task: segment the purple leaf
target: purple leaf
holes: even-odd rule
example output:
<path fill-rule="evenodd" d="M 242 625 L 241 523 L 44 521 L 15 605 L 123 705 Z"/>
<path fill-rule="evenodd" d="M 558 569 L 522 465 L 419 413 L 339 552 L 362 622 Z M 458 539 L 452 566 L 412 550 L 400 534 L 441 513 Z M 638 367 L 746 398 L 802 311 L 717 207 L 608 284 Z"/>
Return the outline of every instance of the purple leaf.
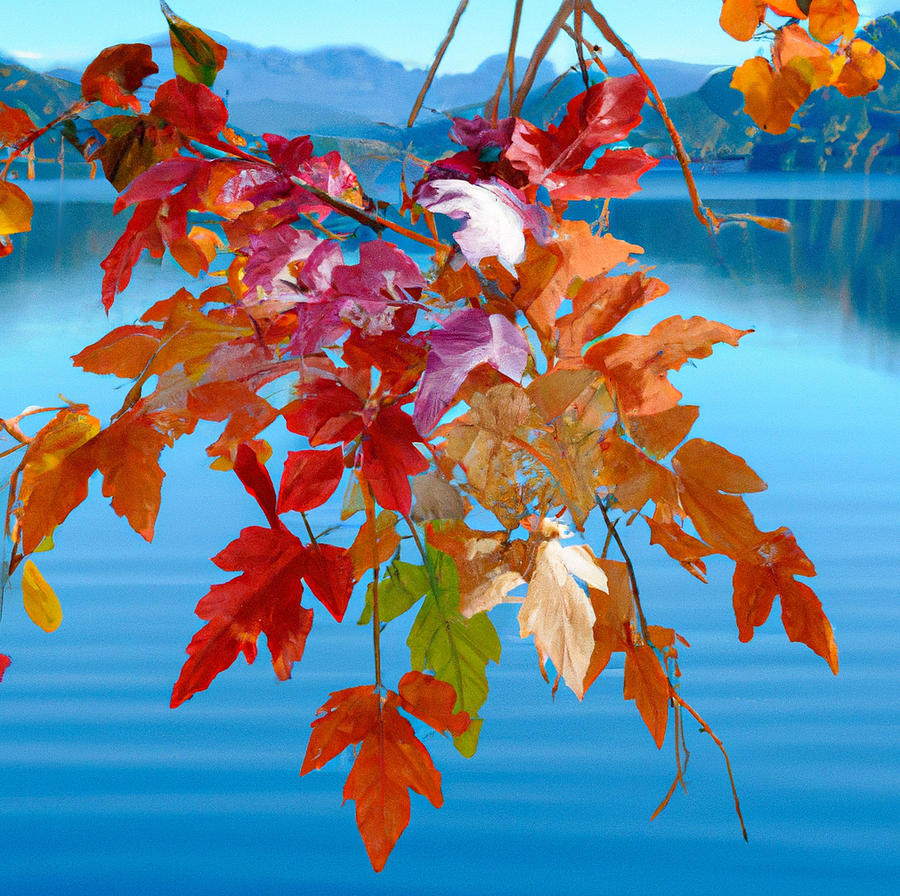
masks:
<path fill-rule="evenodd" d="M 481 309 L 466 309 L 451 314 L 440 329 L 433 332 L 426 367 L 416 399 L 413 418 L 417 429 L 423 435 L 432 429 L 452 402 L 458 390 L 470 372 L 480 364 L 488 364 L 507 377 L 519 382 L 524 371 L 529 353 L 528 343 L 522 331 L 502 315 L 489 315 Z"/>

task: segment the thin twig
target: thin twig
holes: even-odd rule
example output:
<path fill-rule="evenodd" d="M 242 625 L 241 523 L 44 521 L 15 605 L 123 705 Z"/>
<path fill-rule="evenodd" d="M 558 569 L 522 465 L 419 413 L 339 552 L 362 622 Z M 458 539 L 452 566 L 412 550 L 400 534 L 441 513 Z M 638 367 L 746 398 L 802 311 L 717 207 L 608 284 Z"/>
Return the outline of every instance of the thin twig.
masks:
<path fill-rule="evenodd" d="M 701 726 L 704 731 L 711 737 L 724 757 L 734 800 L 736 812 L 740 823 L 743 838 L 748 841 L 748 833 L 744 823 L 739 800 L 729 758 L 722 742 L 715 734 L 705 720 L 685 701 L 673 691 L 671 695 L 673 700 L 688 711 Z"/>
<path fill-rule="evenodd" d="M 609 532 L 613 537 L 626 565 L 633 594 L 633 599 L 639 622 L 642 637 L 645 642 L 652 647 L 652 641 L 649 636 L 648 625 L 641 604 L 637 582 L 633 564 L 615 525 L 611 519 L 607 510 L 601 499 L 595 495 L 595 503 L 600 509 Z"/>
<path fill-rule="evenodd" d="M 690 167 L 690 160 L 684 148 L 683 142 L 669 115 L 665 105 L 655 85 L 630 49 L 613 30 L 604 16 L 595 9 L 591 0 L 583 0 L 584 8 L 608 42 L 626 58 L 647 87 L 654 99 L 658 111 L 669 134 L 689 192 L 695 216 L 713 233 L 717 231 L 720 222 L 717 216 L 702 203 Z"/>
<path fill-rule="evenodd" d="M 556 14 L 542 37 L 536 46 L 510 108 L 510 115 L 514 117 L 519 116 L 525 101 L 534 83 L 540 65 L 556 38 L 567 18 L 574 10 L 575 0 L 563 0 Z"/>
<path fill-rule="evenodd" d="M 424 83 L 415 102 L 407 123 L 408 129 L 413 126 L 429 89 L 448 46 L 453 38 L 458 24 L 468 4 L 468 0 L 460 0 L 459 4 L 443 41 L 437 50 L 434 60 Z"/>
<path fill-rule="evenodd" d="M 484 117 L 496 123 L 498 116 L 499 101 L 502 94 L 505 82 L 509 84 L 509 97 L 510 105 L 512 104 L 515 85 L 515 54 L 523 5 L 524 0 L 516 0 L 510 40 L 506 62 L 495 92 L 485 107 Z"/>

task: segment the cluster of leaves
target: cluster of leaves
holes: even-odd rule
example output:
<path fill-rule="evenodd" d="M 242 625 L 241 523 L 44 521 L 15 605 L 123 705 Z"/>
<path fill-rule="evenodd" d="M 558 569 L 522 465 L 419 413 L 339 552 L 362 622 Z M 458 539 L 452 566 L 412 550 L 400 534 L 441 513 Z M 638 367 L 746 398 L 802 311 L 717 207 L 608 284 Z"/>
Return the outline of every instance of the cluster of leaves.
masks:
<path fill-rule="evenodd" d="M 875 90 L 886 71 L 885 55 L 867 41 L 854 35 L 860 20 L 855 0 L 724 0 L 720 20 L 724 30 L 737 40 L 748 41 L 761 29 L 772 36 L 771 62 L 760 55 L 747 60 L 735 70 L 731 85 L 745 95 L 745 110 L 760 128 L 772 134 L 783 134 L 789 128 L 793 116 L 813 91 L 833 85 L 844 96 L 857 97 Z M 776 27 L 770 25 L 765 18 L 770 11 L 786 21 Z"/>
<path fill-rule="evenodd" d="M 455 119 L 450 134 L 456 150 L 427 165 L 396 209 L 375 206 L 339 154 L 316 155 L 309 137 L 247 139 L 229 128 L 226 107 L 211 89 L 227 51 L 164 5 L 177 75 L 159 86 L 146 109 L 134 93 L 157 68 L 145 44 L 106 49 L 83 74 L 83 102 L 41 130 L 15 110 L 0 109 L 0 138 L 20 153 L 39 131 L 59 125 L 119 190 L 114 210 L 133 209 L 123 233 L 103 262 L 102 302 L 109 309 L 143 253 L 169 255 L 191 276 L 208 272 L 210 285 L 197 296 L 183 288 L 73 357 L 79 368 L 132 383 L 122 407 L 105 426 L 81 403 L 32 409 L 0 422 L 22 456 L 10 480 L 5 533 L 10 549 L 3 585 L 21 563 L 25 610 L 47 631 L 60 623 L 59 602 L 31 559 L 87 494 L 90 478 L 100 472 L 103 493 L 137 533 L 152 540 L 163 480 L 160 453 L 205 420 L 225 424 L 207 452 L 215 469 L 233 472 L 258 504 L 267 524 L 246 527 L 212 562 L 235 577 L 212 587 L 195 609 L 204 624 L 192 639 L 170 702 L 175 707 L 210 685 L 240 654 L 253 663 L 263 633 L 276 675 L 285 680 L 303 653 L 315 619 L 305 589 L 339 622 L 367 578 L 361 623 L 373 629 L 375 681 L 333 693 L 314 722 L 302 773 L 321 767 L 351 745 L 358 747 L 343 797 L 355 801 L 358 824 L 373 866 L 380 870 L 408 821 L 410 788 L 441 805 L 440 776 L 405 715 L 446 734 L 467 757 L 477 748 L 489 663 L 500 660 L 500 643 L 488 612 L 500 602 L 518 603 L 521 637 L 533 637 L 540 662 L 581 699 L 616 653 L 624 657 L 624 699 L 633 701 L 658 748 L 673 722 L 678 783 L 683 782 L 681 711 L 688 711 L 713 734 L 679 693 L 678 645 L 687 644 L 672 628 L 648 623 L 618 523 L 643 519 L 651 539 L 691 574 L 705 581 L 705 557 L 718 553 L 734 560 L 734 607 L 740 640 L 750 640 L 780 596 L 784 630 L 838 668 L 833 632 L 812 589 L 796 579 L 816 572 L 788 529 L 760 530 L 742 496 L 766 487 L 744 461 L 717 444 L 688 436 L 698 414 L 668 379 L 669 373 L 748 333 L 697 317 L 669 317 L 646 334 L 612 333 L 629 313 L 665 293 L 667 286 L 634 263 L 641 249 L 565 212 L 572 200 L 628 197 L 655 159 L 620 144 L 640 121 L 648 87 L 642 75 L 599 81 L 571 100 L 558 124 L 541 129 L 518 117 Z M 405 619 L 411 670 L 389 691 L 382 677 L 380 639 L 385 624 Z M 341 491 L 343 520 L 361 519 L 352 544 L 329 544 L 312 513 Z M 2 180 L 0 231 L 8 235 L 30 227 L 30 204 L 21 188 Z M 298 443 L 285 457 L 277 487 L 266 465 L 273 452 L 263 434 L 279 419 Z M 597 517 L 605 535 L 599 552 L 577 540 Z M 286 377 L 290 394 L 281 404 L 259 391 Z M 38 414 L 53 414 L 32 436 L 22 426 Z M 97 102 L 113 109 L 89 121 L 80 113 Z M 406 250 L 417 244 L 431 253 L 422 267 Z"/>

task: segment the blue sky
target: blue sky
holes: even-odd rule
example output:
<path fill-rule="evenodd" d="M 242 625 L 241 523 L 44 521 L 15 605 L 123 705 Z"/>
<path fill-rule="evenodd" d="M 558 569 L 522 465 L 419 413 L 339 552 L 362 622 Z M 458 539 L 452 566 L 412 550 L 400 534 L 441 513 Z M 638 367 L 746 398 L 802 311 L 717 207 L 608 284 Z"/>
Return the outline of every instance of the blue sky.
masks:
<path fill-rule="evenodd" d="M 363 44 L 409 66 L 427 66 L 443 36 L 459 0 L 200 0 L 171 0 L 175 12 L 195 24 L 260 46 L 278 46 L 298 50 L 337 44 Z M 136 41 L 163 31 L 165 23 L 156 0 L 29 0 L 4 17 L 0 35 L 0 50 L 40 70 L 62 63 L 87 61 L 108 44 Z M 757 44 L 741 44 L 727 37 L 717 25 L 722 0 L 594 0 L 621 36 L 643 57 L 676 59 L 711 64 L 732 64 L 758 52 Z M 469 71 L 487 55 L 505 51 L 514 0 L 470 0 L 455 41 L 444 60 L 442 72 Z M 519 52 L 529 53 L 558 5 L 558 0 L 526 0 Z M 900 7 L 900 0 L 857 0 L 863 20 Z M 571 41 L 559 39 L 550 58 L 560 70 L 574 60 Z"/>

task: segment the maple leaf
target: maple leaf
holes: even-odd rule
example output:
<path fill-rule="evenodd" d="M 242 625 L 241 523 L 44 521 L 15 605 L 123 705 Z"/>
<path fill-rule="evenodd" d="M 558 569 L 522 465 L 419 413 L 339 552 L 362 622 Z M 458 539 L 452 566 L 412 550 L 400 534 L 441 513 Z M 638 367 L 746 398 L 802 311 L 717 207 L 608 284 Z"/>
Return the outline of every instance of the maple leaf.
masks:
<path fill-rule="evenodd" d="M 804 643 L 826 660 L 835 675 L 838 670 L 838 654 L 830 623 L 822 610 L 821 602 L 808 586 L 795 580 L 795 575 L 812 576 L 816 574 L 813 564 L 797 544 L 794 535 L 789 529 L 783 527 L 773 532 L 763 533 L 759 542 L 737 561 L 733 578 L 735 614 L 741 641 L 749 641 L 753 635 L 754 628 L 764 623 L 768 617 L 775 597 L 781 595 L 782 622 L 790 640 Z"/>
<path fill-rule="evenodd" d="M 80 451 L 100 430 L 100 421 L 88 413 L 86 406 L 74 406 L 62 410 L 38 432 L 28 446 L 23 461 L 23 470 L 18 496 L 20 506 L 16 511 L 24 554 L 33 553 L 45 537 L 51 535 L 55 528 L 88 496 L 88 479 L 97 467 L 89 451 Z"/>
<path fill-rule="evenodd" d="M 521 638 L 533 634 L 542 668 L 550 658 L 557 672 L 580 700 L 584 694 L 584 683 L 594 648 L 593 630 L 596 617 L 588 592 L 576 581 L 576 577 L 598 591 L 607 591 L 607 577 L 588 547 L 580 545 L 563 546 L 559 537 L 553 537 L 540 545 L 525 599 L 518 615 Z M 542 524 L 543 534 L 563 534 L 559 527 L 545 520 Z"/>
<path fill-rule="evenodd" d="M 518 120 L 505 156 L 513 165 L 527 173 L 532 184 L 545 185 L 553 199 L 564 200 L 604 197 L 626 197 L 639 189 L 637 180 L 640 175 L 656 165 L 657 161 L 640 149 L 608 150 L 587 170 L 584 166 L 598 146 L 620 142 L 641 120 L 640 112 L 647 97 L 647 89 L 639 75 L 629 75 L 622 78 L 608 78 L 569 101 L 566 114 L 558 127 L 551 124 L 545 132 L 526 121 Z"/>
<path fill-rule="evenodd" d="M 417 670 L 431 669 L 436 677 L 452 685 L 457 696 L 456 710 L 467 712 L 472 721 L 465 733 L 454 736 L 454 744 L 462 755 L 471 756 L 475 753 L 482 722 L 476 714 L 487 698 L 489 688 L 486 676 L 486 666 L 489 661 L 500 662 L 501 645 L 493 625 L 484 612 L 467 619 L 459 611 L 459 579 L 453 560 L 447 555 L 428 547 L 428 590 L 407 638 L 413 668 Z"/>
<path fill-rule="evenodd" d="M 526 338 L 520 329 L 501 315 L 489 315 L 480 309 L 471 308 L 455 312 L 445 319 L 441 328 L 432 332 L 427 364 L 417 393 L 413 421 L 419 432 L 426 433 L 434 427 L 452 402 L 458 390 L 471 370 L 480 364 L 488 364 L 509 378 L 518 381 L 523 373 L 530 353 Z"/>
<path fill-rule="evenodd" d="M 81 80 L 82 95 L 87 102 L 99 101 L 108 106 L 125 108 L 140 113 L 141 105 L 134 93 L 142 85 L 145 78 L 160 71 L 152 59 L 152 49 L 148 44 L 121 44 L 104 49 L 86 68 Z"/>
<path fill-rule="evenodd" d="M 359 744 L 359 749 L 343 790 L 343 798 L 356 801 L 356 820 L 373 868 L 379 872 L 410 819 L 409 789 L 422 794 L 436 807 L 442 806 L 441 778 L 423 744 L 418 740 L 411 725 L 398 711 L 402 707 L 439 731 L 464 732 L 468 721 L 465 713 L 452 713 L 455 696 L 444 682 L 413 672 L 401 679 L 398 694 L 388 690 L 383 698 L 375 693 L 374 686 L 356 687 L 333 693 L 319 711 L 319 717 L 312 724 L 312 732 L 300 775 L 322 767 L 349 746 Z"/>
<path fill-rule="evenodd" d="M 678 370 L 688 359 L 701 359 L 711 355 L 713 345 L 723 342 L 736 346 L 740 338 L 753 330 L 738 330 L 697 316 L 686 320 L 674 315 L 655 325 L 646 336 L 622 334 L 597 342 L 589 348 L 584 357 L 585 364 L 603 371 L 616 396 L 620 412 L 630 416 L 653 414 L 675 406 L 682 394 L 668 381 L 668 371 Z"/>
<path fill-rule="evenodd" d="M 256 659 L 258 634 L 265 633 L 276 676 L 283 680 L 290 677 L 293 663 L 301 658 L 313 619 L 313 611 L 301 605 L 303 575 L 306 568 L 306 549 L 294 535 L 283 528 L 248 527 L 241 531 L 241 535 L 212 559 L 222 570 L 241 571 L 241 575 L 224 584 L 214 585 L 197 605 L 196 614 L 208 623 L 193 636 L 187 648 L 188 658 L 173 689 L 170 706 L 175 707 L 207 687 L 218 674 L 232 664 L 241 652 L 249 664 Z"/>
<path fill-rule="evenodd" d="M 158 459 L 163 448 L 172 446 L 173 440 L 164 430 L 155 416 L 133 412 L 120 417 L 96 435 L 89 445 L 93 463 L 103 476 L 103 494 L 111 499 L 111 506 L 118 515 L 125 517 L 134 530 L 149 542 L 153 537 L 155 522 L 160 508 L 162 483 L 165 475 L 159 464 Z"/>

